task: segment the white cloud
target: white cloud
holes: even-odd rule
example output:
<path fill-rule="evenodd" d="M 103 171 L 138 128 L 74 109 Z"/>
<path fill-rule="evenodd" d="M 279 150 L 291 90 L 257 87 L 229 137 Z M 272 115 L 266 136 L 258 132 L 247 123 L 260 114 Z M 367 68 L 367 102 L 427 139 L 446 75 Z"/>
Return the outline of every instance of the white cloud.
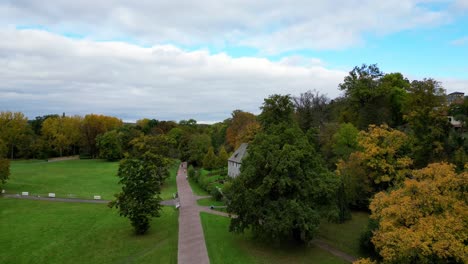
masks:
<path fill-rule="evenodd" d="M 65 112 L 71 114 L 82 114 L 93 112 L 116 115 L 126 120 L 133 120 L 144 117 L 153 117 L 163 119 L 182 119 L 195 118 L 199 120 L 223 120 L 235 109 L 257 112 L 265 97 L 274 93 L 291 94 L 295 95 L 310 89 L 315 89 L 331 97 L 339 95 L 337 85 L 347 73 L 342 71 L 327 69 L 317 60 L 296 63 L 291 61 L 274 62 L 260 58 L 233 58 L 223 53 L 211 54 L 206 51 L 185 51 L 171 45 L 158 45 L 146 48 L 121 42 L 100 42 L 84 39 L 71 39 L 45 31 L 8 29 L 0 31 L 0 77 L 0 110 L 24 111 L 30 117 L 41 114 Z"/>
<path fill-rule="evenodd" d="M 0 25 L 15 25 L 44 26 L 56 32 L 84 34 L 95 39 L 130 39 L 143 44 L 166 43 L 174 43 L 180 45 L 246 45 L 254 47 L 265 53 L 275 53 L 298 49 L 339 49 L 362 44 L 364 34 L 381 35 L 418 27 L 432 26 L 444 23 L 452 19 L 457 10 L 448 7 L 435 11 L 425 5 L 428 0 L 391 0 L 381 1 L 367 0 L 355 1 L 333 0 L 312 1 L 298 0 L 287 1 L 273 0 L 237 0 L 215 1 L 211 0 L 183 1 L 136 1 L 86 0 L 74 1 L 64 0 L 46 1 L 24 0 L 7 0 L 0 3 Z M 457 6 L 464 9 L 466 0 L 459 0 Z M 445 3 L 445 0 L 435 1 Z"/>

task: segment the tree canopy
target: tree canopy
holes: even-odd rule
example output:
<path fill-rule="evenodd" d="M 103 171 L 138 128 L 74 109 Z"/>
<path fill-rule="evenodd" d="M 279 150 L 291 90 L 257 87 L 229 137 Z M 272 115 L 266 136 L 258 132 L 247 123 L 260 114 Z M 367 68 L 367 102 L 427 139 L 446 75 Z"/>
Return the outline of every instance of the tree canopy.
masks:
<path fill-rule="evenodd" d="M 446 163 L 437 163 L 413 172 L 413 178 L 406 179 L 402 188 L 387 192 L 377 193 L 370 206 L 372 213 L 371 218 L 379 221 L 379 228 L 375 230 L 372 240 L 382 258 L 384 263 L 466 263 L 467 258 L 468 222 L 468 206 L 466 192 L 468 185 L 468 172 L 457 174 L 453 166 Z"/>
<path fill-rule="evenodd" d="M 265 100 L 260 121 L 268 127 L 258 134 L 249 146 L 249 154 L 243 161 L 240 174 L 233 182 L 227 195 L 229 200 L 227 211 L 238 216 L 231 220 L 230 230 L 236 232 L 242 232 L 250 227 L 257 235 L 278 240 L 293 238 L 299 241 L 308 242 L 313 238 L 317 231 L 321 216 L 325 215 L 336 214 L 336 205 L 333 201 L 338 182 L 325 168 L 297 123 L 289 123 L 292 119 L 292 103 L 289 96 L 273 95 Z"/>

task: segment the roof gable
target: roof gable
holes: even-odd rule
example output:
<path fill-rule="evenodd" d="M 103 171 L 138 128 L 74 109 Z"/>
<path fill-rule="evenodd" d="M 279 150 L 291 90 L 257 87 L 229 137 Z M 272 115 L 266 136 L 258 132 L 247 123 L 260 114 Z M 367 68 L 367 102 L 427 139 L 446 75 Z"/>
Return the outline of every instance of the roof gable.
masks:
<path fill-rule="evenodd" d="M 228 160 L 229 161 L 235 162 L 237 163 L 241 163 L 243 158 L 247 155 L 247 150 L 248 144 L 246 143 L 242 143 L 239 147 L 231 156 Z"/>

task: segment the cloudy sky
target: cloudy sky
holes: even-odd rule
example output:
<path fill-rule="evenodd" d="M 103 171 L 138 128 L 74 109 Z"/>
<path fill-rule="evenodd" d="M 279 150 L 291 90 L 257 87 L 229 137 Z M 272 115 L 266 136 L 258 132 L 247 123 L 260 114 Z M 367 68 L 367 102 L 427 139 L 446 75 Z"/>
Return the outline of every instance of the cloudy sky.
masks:
<path fill-rule="evenodd" d="M 129 122 L 145 117 L 167 120 L 195 119 L 206 122 L 224 120 L 235 108 L 257 113 L 264 97 L 276 93 L 297 95 L 310 89 L 314 89 L 332 98 L 341 95 L 337 86 L 355 65 L 375 63 L 386 73 L 400 71 L 411 80 L 431 77 L 441 81 L 448 92 L 459 91 L 468 93 L 468 0 L 449 1 L 443 0 L 347 0 L 292 0 L 288 1 L 266 0 L 183 0 L 164 1 L 154 0 L 82 0 L 78 1 L 60 0 L 1 0 L 0 8 L 0 110 L 22 111 L 29 117 L 52 113 L 82 114 L 95 113 L 115 115 Z"/>

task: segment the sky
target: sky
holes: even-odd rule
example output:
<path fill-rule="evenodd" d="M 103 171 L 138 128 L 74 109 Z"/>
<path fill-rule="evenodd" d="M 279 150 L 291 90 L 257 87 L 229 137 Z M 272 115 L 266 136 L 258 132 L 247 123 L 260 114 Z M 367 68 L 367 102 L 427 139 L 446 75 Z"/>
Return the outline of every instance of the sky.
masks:
<path fill-rule="evenodd" d="M 347 0 L 292 0 L 288 1 L 268 0 L 177 0 L 169 1 L 147 0 L 82 0 L 78 1 L 60 0 L 0 0 L 0 111 L 21 111 L 31 118 L 41 115 L 64 112 L 68 115 L 95 113 L 117 116 L 125 121 L 133 121 L 143 118 L 178 121 L 193 118 L 203 123 L 210 123 L 226 119 L 234 109 L 258 113 L 264 98 L 275 93 L 296 95 L 313 89 L 332 98 L 342 95 L 337 86 L 354 66 L 377 63 L 384 73 L 400 72 L 410 80 L 426 78 L 433 78 L 441 82 L 447 93 L 458 91 L 468 93 L 468 0 L 441 1 L 435 0 Z"/>

